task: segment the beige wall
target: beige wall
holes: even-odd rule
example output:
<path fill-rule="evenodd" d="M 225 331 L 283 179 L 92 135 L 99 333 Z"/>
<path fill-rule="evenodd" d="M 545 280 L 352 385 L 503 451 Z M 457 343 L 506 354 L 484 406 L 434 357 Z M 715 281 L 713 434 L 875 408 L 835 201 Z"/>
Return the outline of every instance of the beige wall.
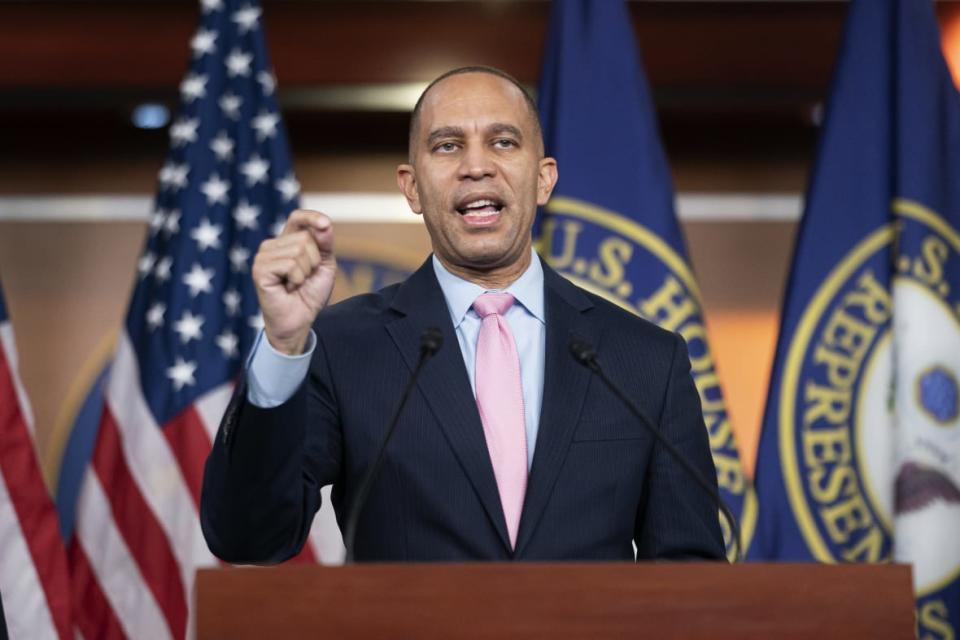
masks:
<path fill-rule="evenodd" d="M 21 373 L 35 412 L 38 444 L 49 481 L 57 467 L 69 420 L 99 367 L 122 320 L 133 282 L 134 267 L 145 236 L 142 222 L 83 222 L 65 223 L 0 221 L 0 281 L 4 288 L 20 354 Z M 746 470 L 752 472 L 766 389 L 775 344 L 780 302 L 796 224 L 781 222 L 689 222 L 683 225 L 691 258 L 702 291 L 708 333 Z M 101 158 L 79 163 L 63 158 L 46 158 L 42 164 L 17 162 L 13 157 L 0 158 L 0 195 L 31 194 L 59 195 L 71 193 L 151 194 L 162 158 Z M 295 160 L 298 178 L 307 192 L 339 191 L 396 192 L 394 168 L 405 159 L 403 153 L 345 153 L 299 154 Z M 687 160 L 675 166 L 675 184 L 685 191 L 796 191 L 804 179 L 805 167 L 795 163 L 754 160 L 729 163 Z M 352 252 L 387 251 L 399 262 L 415 266 L 429 250 L 427 235 L 419 224 L 365 225 L 356 223 L 338 225 L 338 246 Z M 351 292 L 351 283 L 339 282 L 337 296 Z"/>
<path fill-rule="evenodd" d="M 57 467 L 70 418 L 109 351 L 110 343 L 121 323 L 133 281 L 136 260 L 144 239 L 145 225 L 132 222 L 101 222 L 49 223 L 0 221 L 0 273 L 17 341 L 21 374 L 35 413 L 38 443 L 49 481 Z M 748 471 L 752 469 L 761 412 L 774 345 L 779 301 L 792 241 L 793 225 L 784 223 L 686 223 L 685 229 L 690 251 L 702 288 L 708 329 L 731 415 Z M 369 225 L 356 223 L 338 225 L 338 244 L 345 253 L 356 255 L 373 250 L 385 251 L 398 263 L 414 266 L 429 252 L 428 240 L 421 224 Z M 351 294 L 351 282 L 338 282 L 337 296 Z"/>

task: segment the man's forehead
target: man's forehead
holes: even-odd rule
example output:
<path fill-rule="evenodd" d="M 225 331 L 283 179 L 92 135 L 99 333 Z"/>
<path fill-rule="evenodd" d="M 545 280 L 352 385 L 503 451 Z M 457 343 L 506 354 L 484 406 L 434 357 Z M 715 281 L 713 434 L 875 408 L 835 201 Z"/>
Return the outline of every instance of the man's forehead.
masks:
<path fill-rule="evenodd" d="M 453 91 L 472 91 L 508 96 L 512 99 L 522 99 L 522 92 L 508 80 L 495 74 L 482 71 L 470 71 L 449 76 L 435 83 L 430 89 L 425 97 L 425 101 L 429 101 L 436 96 Z"/>
<path fill-rule="evenodd" d="M 490 112 L 491 119 L 502 121 L 504 114 L 512 114 L 517 124 L 525 124 L 529 110 L 522 92 L 510 82 L 493 74 L 478 72 L 472 72 L 451 76 L 444 79 L 431 88 L 424 98 L 421 115 L 423 123 L 430 127 L 455 125 L 459 123 L 441 121 L 460 115 L 481 114 L 492 111 L 496 111 L 496 117 Z"/>

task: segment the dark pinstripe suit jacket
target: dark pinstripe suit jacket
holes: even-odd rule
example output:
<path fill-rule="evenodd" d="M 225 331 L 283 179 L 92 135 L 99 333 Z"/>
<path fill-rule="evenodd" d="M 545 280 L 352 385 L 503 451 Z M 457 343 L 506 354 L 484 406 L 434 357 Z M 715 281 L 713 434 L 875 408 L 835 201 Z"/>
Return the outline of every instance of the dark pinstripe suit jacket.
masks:
<path fill-rule="evenodd" d="M 515 551 L 511 550 L 480 419 L 444 298 L 429 260 L 404 283 L 344 301 L 321 312 L 315 324 L 318 343 L 306 382 L 285 404 L 267 411 L 249 404 L 242 384 L 227 411 L 205 469 L 201 510 L 202 530 L 213 553 L 232 562 L 277 562 L 293 556 L 304 543 L 324 485 L 333 483 L 333 505 L 341 524 L 418 358 L 419 335 L 431 325 L 442 329 L 445 347 L 425 365 L 418 386 L 407 403 L 359 522 L 355 552 L 358 561 L 571 560 L 632 560 L 635 540 L 639 558 L 722 558 L 723 546 L 716 509 L 710 500 L 652 440 L 621 403 L 568 354 L 568 340 L 573 333 L 595 345 L 606 371 L 708 478 L 716 478 L 684 340 L 574 286 L 544 264 L 546 319 L 545 378 L 540 426 Z"/>

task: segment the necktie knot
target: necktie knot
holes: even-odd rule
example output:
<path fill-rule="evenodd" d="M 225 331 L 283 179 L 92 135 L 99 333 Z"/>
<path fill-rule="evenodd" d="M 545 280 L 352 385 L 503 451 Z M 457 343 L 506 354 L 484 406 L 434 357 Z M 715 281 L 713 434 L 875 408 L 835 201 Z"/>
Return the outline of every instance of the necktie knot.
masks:
<path fill-rule="evenodd" d="M 493 314 L 502 315 L 511 307 L 515 300 L 513 295 L 509 293 L 496 293 L 488 292 L 478 296 L 472 305 L 477 314 L 483 318 Z"/>

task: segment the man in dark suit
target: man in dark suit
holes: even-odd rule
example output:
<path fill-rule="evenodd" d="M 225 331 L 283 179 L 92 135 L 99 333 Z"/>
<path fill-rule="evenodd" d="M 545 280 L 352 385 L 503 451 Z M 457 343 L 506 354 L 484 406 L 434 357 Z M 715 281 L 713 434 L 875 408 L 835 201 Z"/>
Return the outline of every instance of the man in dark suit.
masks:
<path fill-rule="evenodd" d="M 333 503 L 341 526 L 417 362 L 421 333 L 430 326 L 441 329 L 444 346 L 427 364 L 404 410 L 358 524 L 355 552 L 357 560 L 634 560 L 660 558 L 723 558 L 724 550 L 715 505 L 600 382 L 568 354 L 572 335 L 594 344 L 606 369 L 662 431 L 708 479 L 716 478 L 684 340 L 572 285 L 538 260 L 530 245 L 536 206 L 546 204 L 557 178 L 556 161 L 545 156 L 535 107 L 519 83 L 497 70 L 470 67 L 445 74 L 427 88 L 413 113 L 409 163 L 398 167 L 398 182 L 413 211 L 424 216 L 435 254 L 406 282 L 326 308 L 335 270 L 332 223 L 320 212 L 295 211 L 281 236 L 263 243 L 252 268 L 265 323 L 245 378 L 226 413 L 205 470 L 201 514 L 204 535 L 214 554 L 233 562 L 277 562 L 293 556 L 305 542 L 324 485 L 333 484 Z"/>

